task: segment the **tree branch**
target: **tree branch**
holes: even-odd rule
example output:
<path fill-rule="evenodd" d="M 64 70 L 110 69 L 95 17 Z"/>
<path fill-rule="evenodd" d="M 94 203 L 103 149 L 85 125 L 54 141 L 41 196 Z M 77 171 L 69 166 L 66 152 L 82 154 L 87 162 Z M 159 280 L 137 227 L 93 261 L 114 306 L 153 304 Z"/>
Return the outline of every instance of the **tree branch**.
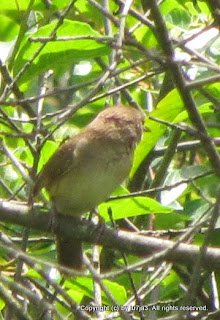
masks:
<path fill-rule="evenodd" d="M 166 261 L 174 263 L 179 263 L 183 265 L 193 265 L 195 261 L 200 253 L 200 246 L 182 243 L 178 245 L 173 241 L 167 240 L 144 236 L 131 232 L 119 230 L 113 230 L 107 227 L 108 226 L 96 225 L 90 221 L 83 221 L 71 223 L 71 217 L 59 217 L 57 218 L 55 230 L 51 230 L 50 215 L 47 213 L 40 212 L 40 208 L 35 206 L 31 214 L 30 209 L 25 203 L 0 200 L 0 220 L 4 222 L 8 222 L 52 233 L 58 233 L 73 234 L 83 241 L 90 243 L 96 243 L 100 245 L 117 249 L 120 251 L 143 257 L 167 250 L 168 250 L 163 257 Z M 209 247 L 204 255 L 202 262 L 203 267 L 210 270 L 220 270 L 220 249 Z"/>
<path fill-rule="evenodd" d="M 174 81 L 186 108 L 190 120 L 195 127 L 201 134 L 200 138 L 203 146 L 212 165 L 215 172 L 218 177 L 220 176 L 220 158 L 212 139 L 209 135 L 205 124 L 202 118 L 199 113 L 192 95 L 190 91 L 184 78 L 184 74 L 177 61 L 175 61 L 175 53 L 173 45 L 169 37 L 165 22 L 162 15 L 159 10 L 157 2 L 154 0 L 150 0 L 149 5 L 151 10 L 151 14 L 153 19 L 155 23 L 156 30 L 156 34 L 158 41 L 162 48 L 164 53 L 167 58 L 167 64 L 173 77 Z"/>

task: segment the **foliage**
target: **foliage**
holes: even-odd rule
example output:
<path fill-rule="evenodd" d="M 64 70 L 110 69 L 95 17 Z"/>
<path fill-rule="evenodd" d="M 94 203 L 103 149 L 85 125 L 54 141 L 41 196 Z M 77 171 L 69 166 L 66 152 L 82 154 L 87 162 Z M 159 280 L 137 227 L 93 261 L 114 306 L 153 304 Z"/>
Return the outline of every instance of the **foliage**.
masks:
<path fill-rule="evenodd" d="M 133 167 L 128 181 L 114 192 L 111 200 L 99 205 L 99 212 L 110 227 L 113 219 L 116 225 L 125 229 L 179 241 L 197 244 L 201 247 L 201 254 L 195 260 L 195 265 L 187 266 L 168 262 L 153 255 L 150 263 L 139 257 L 126 256 L 119 251 L 100 248 L 101 274 L 112 271 L 99 278 L 99 270 L 87 270 L 79 276 L 68 277 L 63 281 L 56 268 L 55 246 L 52 238 L 41 231 L 22 227 L 8 221 L 1 224 L 2 238 L 0 244 L 1 258 L 0 311 L 3 319 L 73 319 L 77 309 L 81 319 L 94 319 L 100 314 L 91 307 L 97 305 L 102 306 L 103 319 L 128 319 L 131 314 L 138 319 L 158 319 L 173 315 L 182 319 L 211 319 L 218 318 L 219 307 L 218 294 L 219 273 L 206 270 L 200 261 L 208 246 L 219 246 L 220 236 L 218 228 L 220 160 L 218 149 L 220 144 L 219 117 L 220 100 L 219 67 L 220 45 L 218 16 L 216 14 L 219 4 L 208 1 L 188 1 L 184 0 L 144 1 L 44 0 L 0 0 L 0 69 L 1 73 L 0 106 L 0 199 L 28 204 L 31 212 L 34 201 L 32 194 L 33 182 L 38 172 L 61 142 L 80 131 L 103 107 L 119 103 L 128 104 L 141 108 L 148 116 L 145 125 L 151 130 L 146 132 L 136 150 Z M 49 211 L 48 195 L 44 192 L 38 202 L 42 211 Z M 91 257 L 92 244 L 85 244 L 85 252 Z M 23 256 L 17 256 L 15 251 L 21 249 L 27 253 Z M 125 271 L 126 267 L 131 265 L 131 271 Z"/>

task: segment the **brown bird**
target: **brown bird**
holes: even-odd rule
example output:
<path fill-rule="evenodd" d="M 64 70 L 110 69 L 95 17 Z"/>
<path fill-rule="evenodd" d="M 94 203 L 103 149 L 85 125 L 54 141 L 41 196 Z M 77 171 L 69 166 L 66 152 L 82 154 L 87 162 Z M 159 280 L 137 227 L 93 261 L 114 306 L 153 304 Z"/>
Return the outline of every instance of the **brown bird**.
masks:
<path fill-rule="evenodd" d="M 132 107 L 120 105 L 108 108 L 98 114 L 94 120 L 78 134 L 60 146 L 52 156 L 38 175 L 34 188 L 34 195 L 38 194 L 41 188 L 46 188 L 49 194 L 55 214 L 77 217 L 93 209 L 102 202 L 106 200 L 115 189 L 118 186 L 123 182 L 128 175 L 132 165 L 134 151 L 136 143 L 140 141 L 143 129 L 143 125 L 144 117 L 143 113 Z M 70 238 L 64 234 L 57 236 L 57 246 L 58 262 L 63 265 L 77 269 L 81 268 L 82 262 L 82 249 L 81 242 L 74 235 Z"/>

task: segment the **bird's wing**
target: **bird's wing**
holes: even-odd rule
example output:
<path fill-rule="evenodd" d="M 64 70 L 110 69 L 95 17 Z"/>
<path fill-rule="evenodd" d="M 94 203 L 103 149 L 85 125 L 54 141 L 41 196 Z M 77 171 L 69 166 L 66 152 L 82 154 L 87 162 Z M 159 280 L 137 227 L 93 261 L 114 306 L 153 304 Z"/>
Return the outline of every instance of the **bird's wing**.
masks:
<path fill-rule="evenodd" d="M 35 182 L 33 191 L 34 195 L 37 195 L 42 188 L 50 186 L 53 183 L 69 170 L 74 162 L 74 150 L 75 150 L 77 146 L 77 141 L 80 139 L 71 138 L 65 143 L 60 146 L 57 150 L 51 157 L 38 175 Z"/>

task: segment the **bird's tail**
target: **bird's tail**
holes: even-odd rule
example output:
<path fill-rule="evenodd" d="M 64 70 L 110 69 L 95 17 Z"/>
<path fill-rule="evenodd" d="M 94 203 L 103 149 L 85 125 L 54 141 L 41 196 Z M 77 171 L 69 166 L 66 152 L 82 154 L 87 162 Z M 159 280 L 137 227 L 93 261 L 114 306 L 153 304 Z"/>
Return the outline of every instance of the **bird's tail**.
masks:
<path fill-rule="evenodd" d="M 58 234 L 56 237 L 57 257 L 59 265 L 60 264 L 66 267 L 72 268 L 74 269 L 78 269 L 78 270 L 82 268 L 82 242 L 77 238 L 73 235 L 71 237 L 64 234 Z"/>

